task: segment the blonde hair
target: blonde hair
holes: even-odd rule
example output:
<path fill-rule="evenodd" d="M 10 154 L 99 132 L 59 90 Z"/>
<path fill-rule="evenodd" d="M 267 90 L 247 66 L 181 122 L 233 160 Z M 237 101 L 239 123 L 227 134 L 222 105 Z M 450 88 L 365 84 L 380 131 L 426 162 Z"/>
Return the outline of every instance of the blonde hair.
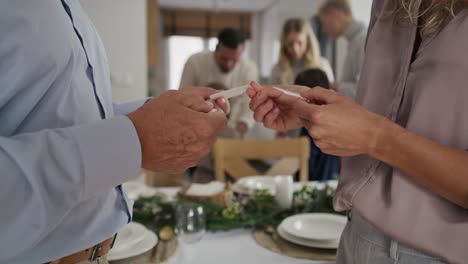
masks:
<path fill-rule="evenodd" d="M 318 41 L 310 26 L 306 20 L 301 18 L 293 18 L 287 20 L 284 25 L 282 30 L 281 39 L 281 45 L 279 59 L 280 75 L 280 79 L 282 83 L 290 83 L 294 78 L 291 65 L 292 63 L 287 50 L 287 38 L 290 33 L 297 33 L 306 34 L 307 44 L 306 50 L 304 56 L 304 69 L 315 68 L 321 68 L 321 55 Z"/>
<path fill-rule="evenodd" d="M 419 17 L 420 21 L 419 25 L 421 36 L 426 36 L 438 33 L 443 27 L 449 19 L 454 17 L 459 11 L 467 6 L 467 0 L 390 0 L 390 14 L 395 16 L 398 20 L 408 19 L 413 23 L 415 23 Z"/>

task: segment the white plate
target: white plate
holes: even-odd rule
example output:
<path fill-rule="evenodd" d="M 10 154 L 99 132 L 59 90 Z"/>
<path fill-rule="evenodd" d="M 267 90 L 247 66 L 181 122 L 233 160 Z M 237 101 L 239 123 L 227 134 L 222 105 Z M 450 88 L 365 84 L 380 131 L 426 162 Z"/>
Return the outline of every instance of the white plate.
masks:
<path fill-rule="evenodd" d="M 274 180 L 274 176 L 250 176 L 239 179 L 236 183 L 233 184 L 233 190 L 238 193 L 243 194 L 253 194 L 255 190 L 265 189 L 269 191 L 272 195 L 276 195 L 276 189 Z M 327 185 L 336 190 L 338 184 L 338 180 L 330 180 L 325 182 L 313 181 L 305 183 L 299 182 L 294 182 L 293 187 L 293 191 L 299 191 L 304 185 L 308 185 L 319 189 L 323 189 Z"/>
<path fill-rule="evenodd" d="M 113 247 L 114 250 L 119 251 L 132 246 L 138 243 L 144 239 L 147 230 L 144 226 L 140 224 L 135 222 L 132 222 L 125 226 L 118 232 L 116 240 Z"/>
<path fill-rule="evenodd" d="M 129 258 L 143 254 L 152 249 L 157 244 L 158 240 L 157 236 L 153 232 L 149 230 L 145 230 L 145 234 L 143 240 L 129 247 L 126 247 L 117 251 L 115 247 L 110 250 L 107 256 L 107 261 L 114 261 Z"/>
<path fill-rule="evenodd" d="M 122 183 L 122 188 L 128 198 L 135 200 L 139 198 L 140 197 L 149 197 L 155 195 L 157 192 L 155 188 L 152 188 L 148 186 L 144 183 L 136 181 L 130 181 L 123 184 Z"/>
<path fill-rule="evenodd" d="M 271 176 L 247 176 L 249 177 L 244 177 L 238 180 L 233 186 L 233 190 L 238 193 L 243 194 L 253 194 L 255 191 L 260 190 L 267 190 L 273 195 L 275 195 L 276 191 L 275 181 L 275 177 Z"/>
<path fill-rule="evenodd" d="M 188 189 L 185 194 L 187 195 L 194 196 L 212 196 L 220 193 L 224 191 L 226 186 L 226 184 L 222 182 L 218 181 L 213 181 L 204 184 L 192 183 Z"/>
<path fill-rule="evenodd" d="M 140 196 L 143 196 L 147 191 L 147 186 L 143 183 L 135 181 L 130 181 L 123 184 L 122 183 L 122 188 L 123 190 L 130 199 L 136 199 Z"/>
<path fill-rule="evenodd" d="M 303 246 L 315 248 L 330 249 L 337 249 L 339 244 L 339 240 L 333 241 L 317 241 L 309 240 L 294 236 L 285 231 L 283 227 L 281 225 L 277 227 L 278 234 L 279 236 L 286 240 L 295 244 L 301 245 Z"/>
<path fill-rule="evenodd" d="M 342 215 L 319 213 L 310 213 L 308 214 L 299 214 L 286 218 L 281 224 L 285 231 L 293 236 L 316 241 L 334 241 L 339 239 L 348 219 Z"/>

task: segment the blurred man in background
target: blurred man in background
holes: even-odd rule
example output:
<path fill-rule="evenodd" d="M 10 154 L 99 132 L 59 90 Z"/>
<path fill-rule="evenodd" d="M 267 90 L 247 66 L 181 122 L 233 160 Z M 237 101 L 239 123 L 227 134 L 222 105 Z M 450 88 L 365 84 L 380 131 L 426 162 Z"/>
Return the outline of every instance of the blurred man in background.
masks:
<path fill-rule="evenodd" d="M 184 67 L 180 85 L 180 89 L 190 86 L 201 86 L 210 83 L 223 83 L 228 89 L 247 84 L 251 81 L 258 79 L 258 70 L 256 64 L 249 59 L 243 56 L 245 48 L 245 38 L 240 31 L 232 28 L 225 28 L 218 34 L 218 42 L 215 51 L 205 51 L 192 55 L 187 61 Z M 244 135 L 254 123 L 253 116 L 249 108 L 249 99 L 246 95 L 244 96 L 232 99 L 231 103 L 232 109 L 229 121 L 229 126 L 234 128 L 239 134 Z"/>
<path fill-rule="evenodd" d="M 331 85 L 332 89 L 336 90 L 351 99 L 355 99 L 357 88 L 357 84 L 364 56 L 364 49 L 367 33 L 367 29 L 363 23 L 357 21 L 354 17 L 348 0 L 326 0 L 319 9 L 319 14 L 322 25 L 325 32 L 335 39 L 344 36 L 348 42 L 348 46 L 346 58 L 343 67 L 342 75 L 339 82 Z"/>

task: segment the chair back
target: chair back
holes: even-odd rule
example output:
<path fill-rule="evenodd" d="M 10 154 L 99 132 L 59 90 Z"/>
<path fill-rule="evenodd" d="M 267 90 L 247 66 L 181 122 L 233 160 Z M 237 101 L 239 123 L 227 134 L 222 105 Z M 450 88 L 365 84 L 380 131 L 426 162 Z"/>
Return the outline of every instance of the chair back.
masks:
<path fill-rule="evenodd" d="M 281 159 L 268 170 L 266 175 L 292 175 L 299 169 L 300 175 L 300 179 L 303 183 L 308 180 L 308 161 L 310 154 L 310 140 L 306 137 L 266 140 L 253 140 L 231 139 L 222 138 L 218 139 L 214 146 L 213 151 L 215 170 L 215 176 L 217 180 L 226 182 L 226 172 L 236 180 L 245 176 L 258 175 L 258 171 L 249 164 L 246 160 L 271 159 Z"/>

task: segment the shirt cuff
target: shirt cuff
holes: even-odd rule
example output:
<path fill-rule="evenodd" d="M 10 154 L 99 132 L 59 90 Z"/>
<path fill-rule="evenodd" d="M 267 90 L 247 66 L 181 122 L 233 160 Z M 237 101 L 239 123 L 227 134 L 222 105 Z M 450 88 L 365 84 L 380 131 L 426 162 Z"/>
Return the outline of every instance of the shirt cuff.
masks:
<path fill-rule="evenodd" d="M 152 98 L 145 98 L 143 99 L 137 100 L 125 103 L 114 103 L 113 106 L 114 111 L 114 115 L 119 116 L 128 114 L 136 110 L 140 107 L 147 101 Z"/>
<path fill-rule="evenodd" d="M 132 122 L 125 116 L 121 116 L 103 120 L 98 123 L 90 124 L 77 127 L 72 131 L 72 135 L 78 147 L 84 171 L 84 185 L 83 198 L 86 199 L 121 184 L 126 181 L 137 176 L 141 167 L 141 147 L 136 130 Z"/>

